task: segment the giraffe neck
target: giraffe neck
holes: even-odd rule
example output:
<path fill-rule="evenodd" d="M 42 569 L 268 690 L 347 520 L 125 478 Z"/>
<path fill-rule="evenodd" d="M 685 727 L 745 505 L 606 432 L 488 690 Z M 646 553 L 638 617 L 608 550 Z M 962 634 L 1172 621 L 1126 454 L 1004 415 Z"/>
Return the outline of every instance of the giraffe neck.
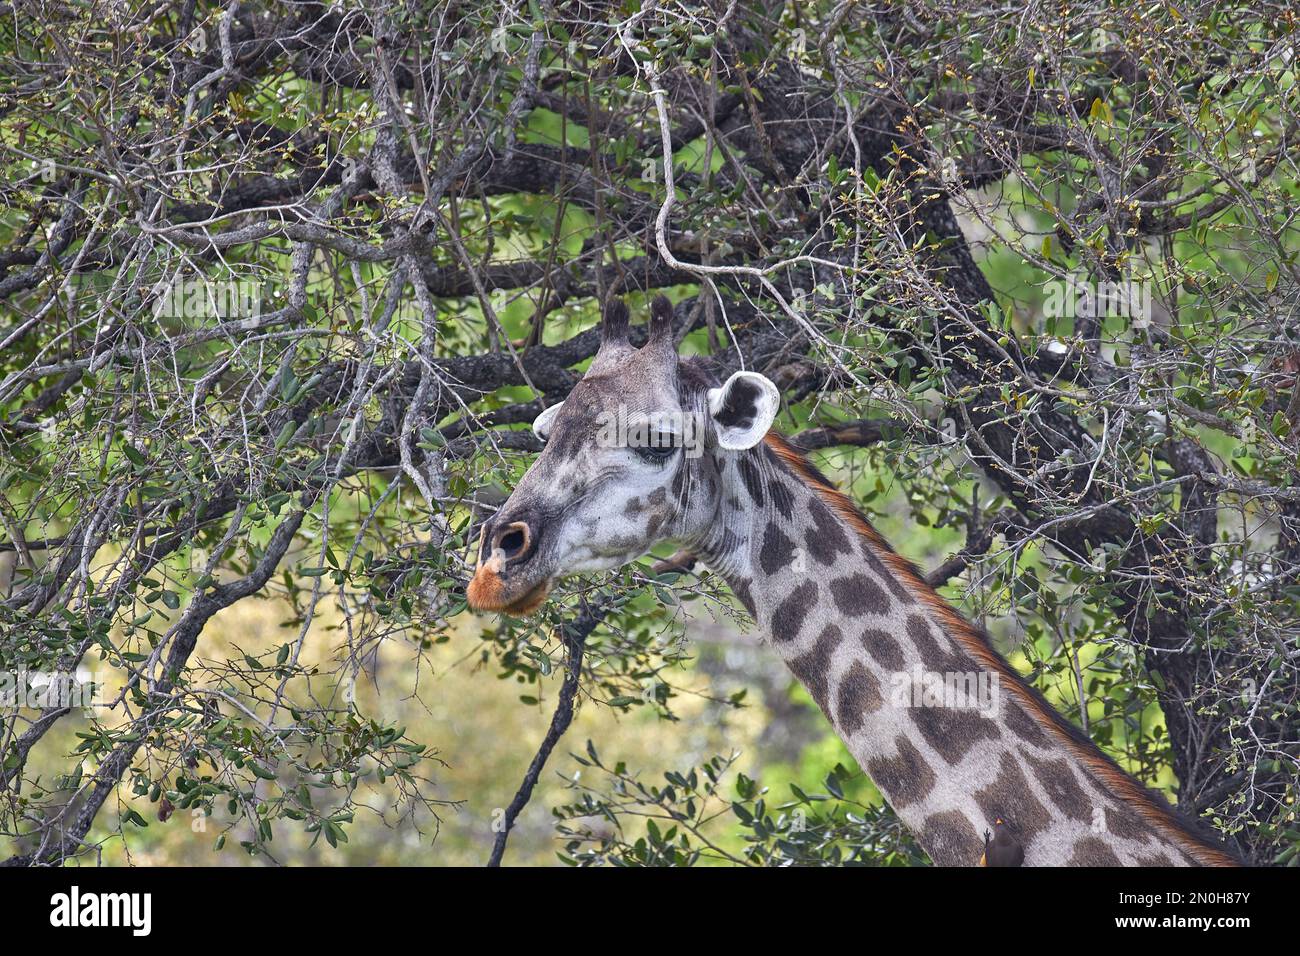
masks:
<path fill-rule="evenodd" d="M 984 851 L 984 834 L 1000 818 L 1025 851 L 1024 865 L 1184 865 L 1233 863 L 1232 858 L 1101 753 L 1019 678 L 978 630 L 958 615 L 876 533 L 863 516 L 780 438 L 770 434 L 766 442 L 747 452 L 723 454 L 717 459 L 721 483 L 720 518 L 694 547 L 704 562 L 725 578 L 774 647 L 817 702 L 859 764 L 937 865 L 975 865 Z"/>

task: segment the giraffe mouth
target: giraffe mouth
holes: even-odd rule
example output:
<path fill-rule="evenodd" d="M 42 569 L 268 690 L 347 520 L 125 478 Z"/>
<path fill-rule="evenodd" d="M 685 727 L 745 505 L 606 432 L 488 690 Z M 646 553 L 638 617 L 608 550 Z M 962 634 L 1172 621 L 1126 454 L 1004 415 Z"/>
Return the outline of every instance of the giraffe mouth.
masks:
<path fill-rule="evenodd" d="M 467 590 L 468 603 L 473 610 L 483 612 L 499 612 L 515 617 L 524 617 L 533 613 L 546 601 L 552 581 L 547 577 L 531 587 L 521 592 L 509 587 L 494 567 L 489 564 L 479 566 Z"/>
<path fill-rule="evenodd" d="M 516 617 L 524 617 L 532 614 L 544 603 L 548 595 L 552 583 L 547 578 L 526 592 L 518 599 L 499 608 L 501 612 Z"/>

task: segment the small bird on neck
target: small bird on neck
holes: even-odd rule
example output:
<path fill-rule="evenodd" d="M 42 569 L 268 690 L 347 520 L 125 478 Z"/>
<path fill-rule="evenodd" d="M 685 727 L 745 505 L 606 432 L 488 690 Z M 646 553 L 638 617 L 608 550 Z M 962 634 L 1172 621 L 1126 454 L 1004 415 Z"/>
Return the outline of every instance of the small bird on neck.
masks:
<path fill-rule="evenodd" d="M 1024 849 L 1014 838 L 1003 819 L 999 817 L 994 821 L 994 831 L 991 836 L 987 829 L 984 834 L 985 849 L 980 861 L 980 866 L 993 867 L 1020 867 L 1024 862 Z"/>

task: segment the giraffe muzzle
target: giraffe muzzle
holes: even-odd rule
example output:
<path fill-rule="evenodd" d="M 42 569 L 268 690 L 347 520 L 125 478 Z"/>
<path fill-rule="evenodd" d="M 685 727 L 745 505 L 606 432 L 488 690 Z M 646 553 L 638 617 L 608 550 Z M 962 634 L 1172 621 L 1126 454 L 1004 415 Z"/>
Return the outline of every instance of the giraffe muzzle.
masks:
<path fill-rule="evenodd" d="M 524 616 L 534 611 L 544 602 L 550 587 L 549 577 L 531 582 L 517 572 L 528 574 L 527 562 L 535 555 L 537 537 L 527 520 L 517 520 L 502 524 L 494 524 L 485 528 L 479 563 L 467 590 L 467 597 L 471 608 L 480 611 L 499 611 L 515 616 Z"/>

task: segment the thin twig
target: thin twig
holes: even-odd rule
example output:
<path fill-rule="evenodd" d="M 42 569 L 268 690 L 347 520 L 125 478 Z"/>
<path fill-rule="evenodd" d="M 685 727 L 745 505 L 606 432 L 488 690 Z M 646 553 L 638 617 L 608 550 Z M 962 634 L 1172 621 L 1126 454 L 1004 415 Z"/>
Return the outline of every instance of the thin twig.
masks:
<path fill-rule="evenodd" d="M 567 730 L 572 720 L 577 692 L 579 685 L 586 639 L 608 612 L 608 605 L 594 608 L 586 607 L 577 620 L 563 628 L 564 641 L 567 649 L 566 672 L 550 727 L 531 763 L 515 796 L 506 810 L 502 827 L 496 835 L 492 852 L 487 865 L 491 867 L 500 866 L 509 834 L 519 814 L 527 804 L 548 758 L 555 746 Z"/>

